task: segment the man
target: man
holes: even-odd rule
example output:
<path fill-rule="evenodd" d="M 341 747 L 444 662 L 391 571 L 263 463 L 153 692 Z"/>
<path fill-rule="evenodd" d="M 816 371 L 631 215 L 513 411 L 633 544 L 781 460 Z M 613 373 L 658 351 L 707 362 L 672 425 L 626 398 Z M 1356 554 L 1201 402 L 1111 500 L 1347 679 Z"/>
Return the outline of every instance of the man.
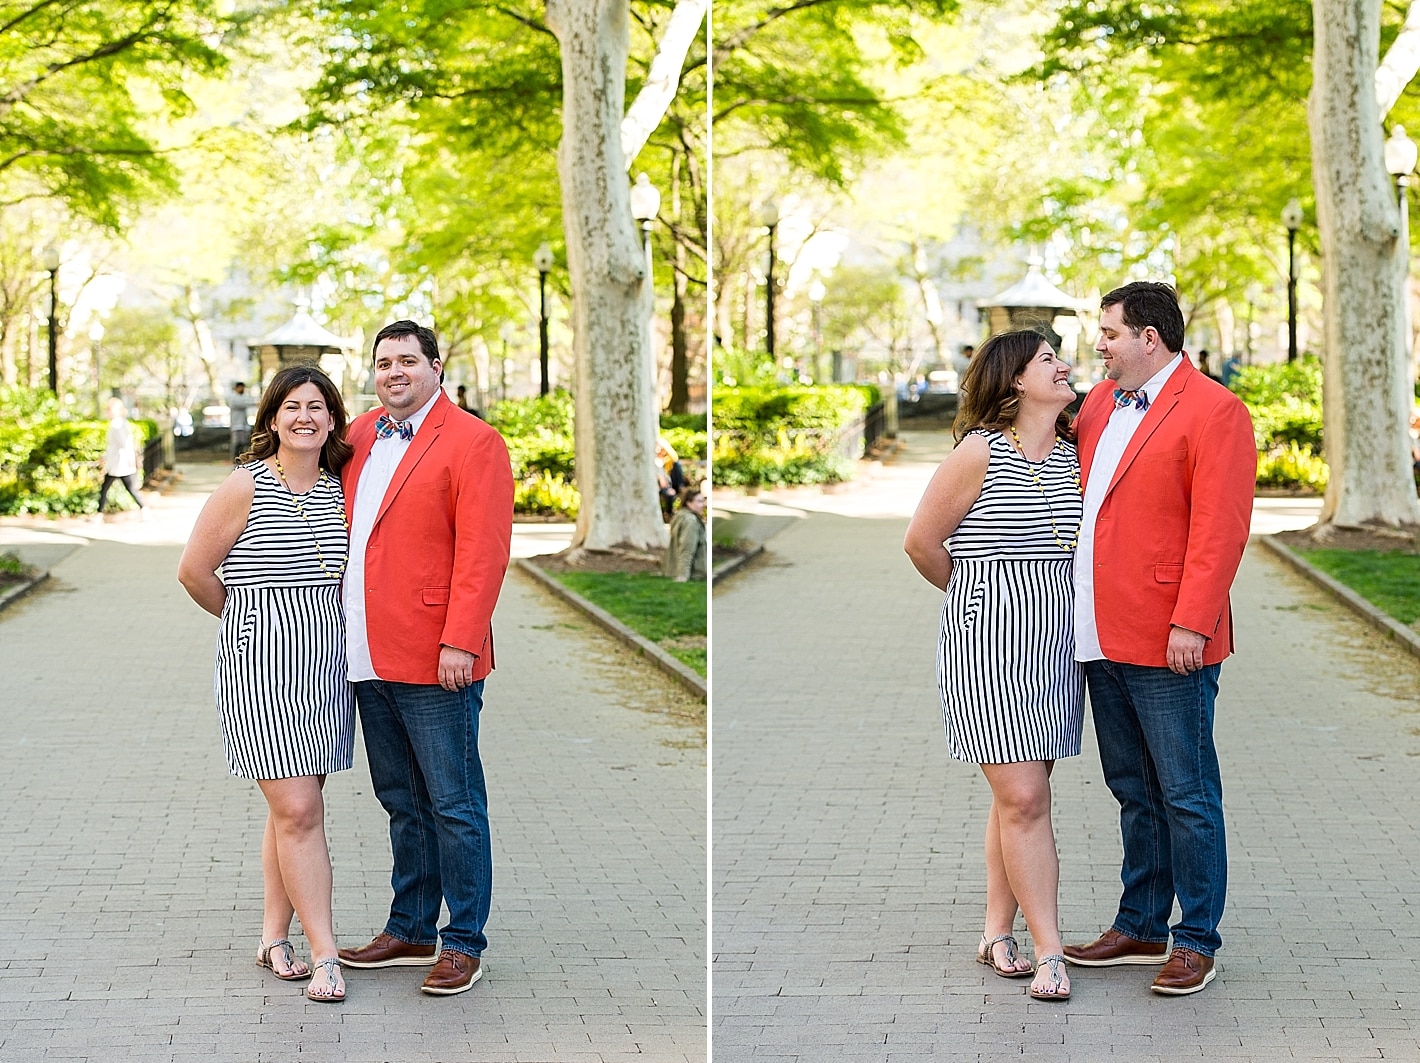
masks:
<path fill-rule="evenodd" d="M 1168 285 L 1135 281 L 1104 296 L 1097 351 L 1103 356 L 1107 377 L 1089 393 L 1076 424 L 1084 490 L 1084 511 L 1075 563 L 1076 656 L 1084 665 L 1103 770 L 1121 810 L 1123 892 L 1113 926 L 1091 945 L 1064 947 L 1066 961 L 1085 966 L 1165 964 L 1150 988 L 1159 994 L 1182 995 L 1200 991 L 1213 979 L 1226 886 L 1226 858 L 1220 773 L 1212 733 L 1220 663 L 1233 649 L 1229 591 L 1247 542 L 1257 456 L 1249 416 L 1238 398 L 1194 368 L 1183 352 L 1184 325 L 1175 294 Z M 1167 923 L 1176 897 L 1181 913 L 1176 925 Z"/>
<path fill-rule="evenodd" d="M 233 386 L 232 396 L 228 400 L 231 455 L 231 460 L 235 463 L 239 456 L 250 449 L 251 434 L 249 420 L 249 412 L 251 408 L 251 398 L 247 396 L 245 382 L 238 381 Z"/>
<path fill-rule="evenodd" d="M 494 428 L 456 408 L 441 389 L 442 365 L 434 332 L 406 319 L 380 330 L 373 347 L 376 392 L 384 406 L 355 420 L 348 435 L 355 452 L 343 472 L 350 532 L 350 556 L 343 589 L 349 662 L 375 792 L 390 818 L 393 899 L 386 928 L 364 947 L 340 950 L 341 963 L 354 968 L 434 965 L 421 990 L 434 995 L 461 994 L 481 978 L 492 877 L 485 782 L 477 745 L 484 680 L 494 666 L 491 619 L 510 556 L 513 484 L 506 446 Z M 441 898 L 449 909 L 448 926 L 437 928 Z"/>

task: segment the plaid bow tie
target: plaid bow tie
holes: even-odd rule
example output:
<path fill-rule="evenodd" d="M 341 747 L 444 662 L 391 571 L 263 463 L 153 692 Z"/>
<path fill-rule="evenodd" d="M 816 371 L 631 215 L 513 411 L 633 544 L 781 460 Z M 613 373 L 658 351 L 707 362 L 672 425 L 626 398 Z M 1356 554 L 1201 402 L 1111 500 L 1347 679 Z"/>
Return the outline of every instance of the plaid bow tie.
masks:
<path fill-rule="evenodd" d="M 1146 393 L 1143 389 L 1135 390 L 1129 390 L 1115 389 L 1114 394 L 1115 409 L 1122 408 L 1132 403 L 1138 410 L 1145 411 L 1149 408 L 1150 402 Z"/>
<path fill-rule="evenodd" d="M 376 428 L 377 437 L 381 439 L 391 438 L 397 431 L 401 439 L 407 441 L 412 439 L 414 434 L 413 426 L 407 421 L 398 421 L 391 419 L 387 414 L 382 414 L 377 421 Z"/>

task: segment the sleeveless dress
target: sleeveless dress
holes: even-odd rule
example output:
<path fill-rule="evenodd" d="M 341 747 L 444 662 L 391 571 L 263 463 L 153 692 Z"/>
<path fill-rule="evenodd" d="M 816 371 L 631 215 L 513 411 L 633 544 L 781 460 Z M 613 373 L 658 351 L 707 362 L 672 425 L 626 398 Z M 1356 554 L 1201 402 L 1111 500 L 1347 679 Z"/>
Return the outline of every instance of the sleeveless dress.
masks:
<path fill-rule="evenodd" d="M 975 763 L 1008 763 L 1062 758 L 1080 753 L 1083 718 L 1083 669 L 1074 661 L 1072 564 L 1083 507 L 1075 446 L 1060 440 L 1043 462 L 1028 462 L 1002 433 L 977 430 L 990 444 L 990 459 L 980 494 L 947 542 L 953 563 L 942 610 L 937 677 L 951 757 Z"/>
<path fill-rule="evenodd" d="M 293 496 L 261 460 L 242 465 L 254 475 L 255 493 L 246 527 L 222 563 L 222 578 L 228 590 L 218 634 L 214 689 L 230 773 L 242 779 L 271 779 L 324 774 L 351 768 L 354 743 L 354 698 L 347 672 L 339 577 L 349 548 L 340 480 L 326 472 L 306 494 Z"/>

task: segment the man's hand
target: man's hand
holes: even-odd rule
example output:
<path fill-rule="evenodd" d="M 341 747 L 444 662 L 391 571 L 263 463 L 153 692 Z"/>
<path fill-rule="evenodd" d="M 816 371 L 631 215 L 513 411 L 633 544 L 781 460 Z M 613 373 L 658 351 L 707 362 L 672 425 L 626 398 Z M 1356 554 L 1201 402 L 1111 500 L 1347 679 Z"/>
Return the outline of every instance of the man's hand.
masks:
<path fill-rule="evenodd" d="M 1166 657 L 1168 667 L 1177 674 L 1184 675 L 1197 671 L 1202 667 L 1204 647 L 1207 641 L 1204 635 L 1175 625 L 1171 627 Z"/>
<path fill-rule="evenodd" d="M 439 684 L 443 689 L 453 692 L 471 685 L 473 681 L 473 666 L 476 659 L 476 654 L 445 645 L 440 650 L 438 669 Z"/>

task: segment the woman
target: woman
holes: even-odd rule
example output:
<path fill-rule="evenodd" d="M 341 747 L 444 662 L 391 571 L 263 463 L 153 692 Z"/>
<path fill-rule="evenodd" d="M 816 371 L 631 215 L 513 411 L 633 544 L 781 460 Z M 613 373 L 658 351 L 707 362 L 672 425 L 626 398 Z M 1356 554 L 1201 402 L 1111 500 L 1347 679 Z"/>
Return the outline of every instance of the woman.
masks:
<path fill-rule="evenodd" d="M 348 558 L 348 533 L 341 485 L 335 474 L 351 454 L 345 439 L 346 416 L 336 386 L 314 366 L 295 366 L 278 371 L 260 400 L 249 454 L 205 504 L 180 562 L 179 579 L 196 603 L 222 620 L 218 638 L 215 689 L 229 769 L 234 776 L 256 780 L 270 808 L 263 837 L 264 916 L 257 963 L 285 981 L 315 977 L 306 994 L 314 1002 L 339 1002 L 346 994 L 333 929 L 331 867 L 324 828 L 322 788 L 327 773 L 352 767 L 354 704 L 346 667 L 340 583 Z M 296 959 L 288 937 L 293 914 L 298 914 L 312 950 L 312 966 Z"/>
<path fill-rule="evenodd" d="M 1070 997 L 1057 920 L 1058 859 L 1051 822 L 1049 777 L 1055 759 L 1081 752 L 1083 673 L 1074 660 L 1072 562 L 1082 510 L 1079 467 L 1065 409 L 1074 398 L 1067 367 L 1036 331 L 1014 331 L 990 337 L 975 355 L 961 387 L 961 406 L 955 425 L 957 446 L 936 471 L 910 524 L 904 547 L 921 575 L 945 593 L 937 672 L 951 756 L 979 764 L 993 794 L 986 832 L 987 896 L 986 926 L 976 958 L 1006 978 L 1032 975 L 1031 964 L 1018 955 L 1012 931 L 1017 909 L 1023 913 L 1037 953 L 1031 997 L 1058 1001 Z"/>
<path fill-rule="evenodd" d="M 109 400 L 107 407 L 109 418 L 106 450 L 104 460 L 104 475 L 99 495 L 96 518 L 101 520 L 109 492 L 115 482 L 122 482 L 139 507 L 142 518 L 148 519 L 148 510 L 139 493 L 138 469 L 135 440 L 132 427 L 129 421 L 127 408 L 121 399 L 114 397 Z"/>
<path fill-rule="evenodd" d="M 677 582 L 707 579 L 708 538 L 704 522 L 706 498 L 699 490 L 692 489 L 687 491 L 669 528 L 669 543 L 663 563 L 663 574 Z"/>

